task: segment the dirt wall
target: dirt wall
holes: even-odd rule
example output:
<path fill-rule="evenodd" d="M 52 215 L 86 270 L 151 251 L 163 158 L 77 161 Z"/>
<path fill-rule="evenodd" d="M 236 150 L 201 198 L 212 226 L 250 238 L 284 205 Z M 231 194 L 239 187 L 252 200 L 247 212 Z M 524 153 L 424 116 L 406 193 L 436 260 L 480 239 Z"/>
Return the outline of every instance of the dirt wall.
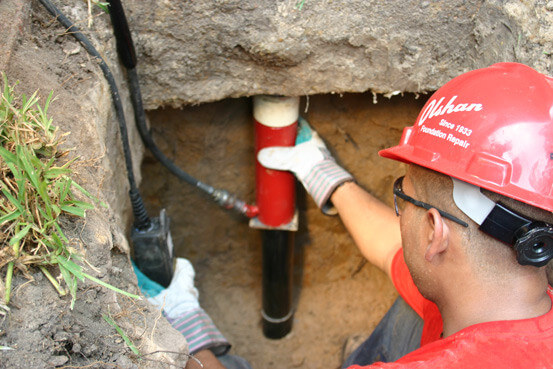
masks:
<path fill-rule="evenodd" d="M 74 179 L 107 205 L 88 212 L 85 220 L 65 219 L 62 225 L 70 246 L 83 257 L 81 263 L 85 272 L 107 283 L 132 293 L 139 293 L 129 259 L 129 245 L 126 236 L 130 219 L 127 182 L 118 127 L 113 110 L 110 91 L 97 63 L 44 9 L 38 1 L 8 0 L 0 2 L 0 28 L 6 30 L 0 42 L 0 71 L 5 73 L 11 86 L 17 82 L 16 93 L 29 95 L 38 90 L 42 105 L 51 90 L 56 98 L 50 105 L 49 115 L 62 134 L 66 134 L 64 148 L 69 150 L 69 158 L 78 157 Z M 51 368 L 59 366 L 101 368 L 111 367 L 130 368 L 145 368 L 166 367 L 174 362 L 186 363 L 186 356 L 165 353 L 150 354 L 159 350 L 187 352 L 187 342 L 160 316 L 160 312 L 145 302 L 128 298 L 87 280 L 80 282 L 74 309 L 70 309 L 71 297 L 59 295 L 40 271 L 31 268 L 29 279 L 16 269 L 12 290 L 12 296 L 7 313 L 1 306 L 0 323 L 0 345 L 11 349 L 0 351 L 0 368 Z M 68 17 L 76 21 L 108 62 L 119 84 L 127 116 L 133 117 L 122 73 L 118 66 L 107 18 L 97 19 L 88 28 L 86 3 L 65 1 L 66 6 L 57 4 Z M 113 327 L 104 320 L 104 315 L 112 318 L 145 355 L 142 359 L 134 354 Z M 142 149 L 135 131 L 130 125 L 130 137 L 136 173 L 139 180 Z M 4 296 L 3 283 L 0 281 L 0 298 Z M 6 273 L 4 267 L 0 272 L 2 282 Z M 53 268 L 54 278 L 61 278 Z"/>
<path fill-rule="evenodd" d="M 264 0 L 256 2 L 203 0 L 151 2 L 124 0 L 135 41 L 146 106 L 151 109 L 166 106 L 185 107 L 187 125 L 164 116 L 162 111 L 152 112 L 152 127 L 163 150 L 194 174 L 216 186 L 226 188 L 245 199 L 253 200 L 253 165 L 250 127 L 244 122 L 250 115 L 247 96 L 264 93 L 304 96 L 303 113 L 329 142 L 341 162 L 356 175 L 358 182 L 389 203 L 389 187 L 402 168 L 380 161 L 375 152 L 397 141 L 403 126 L 411 122 L 422 101 L 413 98 L 422 92 L 434 90 L 454 75 L 498 61 L 522 61 L 545 73 L 551 69 L 553 9 L 549 1 L 464 1 Z M 342 341 L 358 327 L 373 327 L 396 295 L 381 273 L 363 263 L 338 220 L 323 217 L 308 199 L 301 200 L 303 234 L 298 234 L 300 269 L 298 286 L 305 288 L 298 298 L 297 331 L 276 349 L 259 336 L 258 316 L 259 280 L 259 241 L 238 216 L 224 212 L 158 168 L 144 169 L 148 206 L 154 216 L 159 208 L 166 206 L 176 225 L 175 238 L 180 254 L 192 258 L 198 270 L 202 302 L 234 344 L 236 352 L 250 359 L 256 367 L 322 367 L 330 361 L 336 367 Z M 82 161 L 75 179 L 109 206 L 89 212 L 84 222 L 66 222 L 66 232 L 90 265 L 83 264 L 89 274 L 134 293 L 137 289 L 129 260 L 128 228 L 131 219 L 121 145 L 107 85 L 97 65 L 70 35 L 47 14 L 38 1 L 4 0 L 0 2 L 0 68 L 11 82 L 20 81 L 19 92 L 29 94 L 38 89 L 44 97 L 52 89 L 57 97 L 50 111 L 61 132 L 71 132 L 65 143 Z M 147 304 L 128 299 L 88 282 L 81 284 L 75 310 L 69 310 L 70 297 L 59 297 L 42 274 L 33 271 L 31 282 L 18 273 L 9 313 L 0 317 L 0 345 L 15 349 L 0 352 L 0 367 L 114 366 L 126 368 L 166 367 L 171 362 L 184 363 L 184 358 L 169 355 L 136 357 L 101 316 L 110 313 L 145 354 L 164 349 L 186 351 L 186 342 Z M 143 150 L 133 126 L 124 73 L 120 70 L 108 16 L 94 6 L 89 17 L 86 1 L 61 0 L 53 2 L 77 24 L 105 57 L 120 86 L 128 120 L 135 172 L 139 181 Z M 341 97 L 340 93 L 368 91 L 393 96 L 401 92 L 415 92 L 407 101 L 394 96 L 391 101 L 370 93 Z M 231 97 L 241 98 L 193 108 L 189 105 L 215 101 Z M 319 345 L 301 345 L 324 336 L 329 339 Z M 226 276 L 243 269 L 232 283 Z M 328 317 L 340 317 L 339 325 Z M 337 93 L 329 96 L 312 96 L 323 93 Z M 213 110 L 223 117 L 211 116 Z"/>
<path fill-rule="evenodd" d="M 248 219 L 220 208 L 199 191 L 176 178 L 147 154 L 142 169 L 144 180 L 141 188 L 152 212 L 165 208 L 171 219 L 173 237 L 177 254 L 190 259 L 197 270 L 196 278 L 201 303 L 233 346 L 232 353 L 241 355 L 250 361 L 254 368 L 308 368 L 313 369 L 338 368 L 341 363 L 344 345 L 350 337 L 366 336 L 377 324 L 398 295 L 384 273 L 365 261 L 338 218 L 323 215 L 303 189 L 298 186 L 299 230 L 295 235 L 294 266 L 294 317 L 292 332 L 281 340 L 266 339 L 261 330 L 262 282 L 261 238 L 259 231 L 248 227 Z M 224 188 L 250 203 L 255 202 L 254 143 L 251 98 L 239 98 L 180 109 L 160 109 L 149 113 L 155 141 L 184 170 L 215 187 Z M 386 203 L 392 205 L 392 182 L 405 172 L 402 164 L 378 157 L 377 152 L 398 142 L 404 127 L 412 123 L 426 99 L 414 95 L 396 96 L 390 99 L 378 95 L 375 104 L 372 94 L 316 95 L 302 100 L 301 113 L 320 134 L 338 159 L 355 177 L 358 183 Z"/>
<path fill-rule="evenodd" d="M 125 4 L 134 36 L 140 61 L 138 69 L 144 85 L 145 102 L 149 109 L 169 105 L 176 107 L 190 104 L 258 94 L 279 94 L 291 96 L 302 96 L 322 93 L 363 92 L 369 90 L 382 93 L 434 91 L 450 79 L 464 72 L 502 61 L 516 61 L 526 63 L 543 72 L 551 71 L 553 8 L 548 1 L 492 0 L 387 1 L 373 0 L 263 0 L 254 2 L 201 0 L 197 1 L 182 0 L 158 2 L 127 0 Z"/>

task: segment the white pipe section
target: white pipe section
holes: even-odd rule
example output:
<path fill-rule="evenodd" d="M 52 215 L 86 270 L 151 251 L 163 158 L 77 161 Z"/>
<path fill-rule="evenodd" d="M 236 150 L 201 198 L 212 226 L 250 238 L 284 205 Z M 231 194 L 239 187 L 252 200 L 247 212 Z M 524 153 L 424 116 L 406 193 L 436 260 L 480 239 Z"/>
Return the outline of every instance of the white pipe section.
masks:
<path fill-rule="evenodd" d="M 299 114 L 299 97 L 272 96 L 268 95 L 258 95 L 253 97 L 253 114 L 256 121 L 266 126 L 276 128 L 285 127 L 290 125 L 297 121 Z"/>

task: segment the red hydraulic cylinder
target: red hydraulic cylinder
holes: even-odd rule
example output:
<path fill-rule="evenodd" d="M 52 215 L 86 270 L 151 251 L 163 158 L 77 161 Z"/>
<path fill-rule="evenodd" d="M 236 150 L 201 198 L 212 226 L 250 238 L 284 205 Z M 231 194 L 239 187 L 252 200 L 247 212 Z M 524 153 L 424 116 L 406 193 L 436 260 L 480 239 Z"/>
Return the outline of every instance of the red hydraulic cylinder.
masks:
<path fill-rule="evenodd" d="M 292 302 L 293 274 L 294 233 L 297 229 L 297 212 L 295 208 L 295 179 L 292 173 L 287 171 L 272 170 L 264 167 L 256 159 L 256 200 L 259 211 L 258 216 L 250 220 L 250 227 L 261 229 L 263 262 L 262 289 L 262 321 L 263 333 L 267 338 L 278 339 L 288 334 L 292 328 L 294 311 Z M 299 97 L 265 96 L 254 96 L 253 101 L 253 110 L 255 129 L 255 156 L 263 148 L 274 146 L 294 146 L 296 137 L 299 112 Z"/>
<path fill-rule="evenodd" d="M 294 146 L 297 130 L 297 122 L 299 114 L 299 97 L 289 97 L 260 95 L 253 98 L 253 110 L 255 129 L 255 153 L 264 148 L 274 146 Z M 258 221 L 269 227 L 279 227 L 290 223 L 293 219 L 295 212 L 295 179 L 292 173 L 285 171 L 272 170 L 264 167 L 256 159 L 256 202 L 259 209 Z"/>

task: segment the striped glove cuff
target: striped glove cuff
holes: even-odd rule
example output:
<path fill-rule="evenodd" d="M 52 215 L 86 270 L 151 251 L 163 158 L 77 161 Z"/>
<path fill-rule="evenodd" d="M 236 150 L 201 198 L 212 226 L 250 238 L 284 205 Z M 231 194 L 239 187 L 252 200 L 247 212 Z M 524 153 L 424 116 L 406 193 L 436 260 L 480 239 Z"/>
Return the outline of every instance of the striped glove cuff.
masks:
<path fill-rule="evenodd" d="M 331 158 L 327 158 L 312 167 L 308 174 L 303 178 L 301 180 L 309 194 L 312 196 L 316 203 L 326 215 L 335 215 L 337 212 L 329 200 L 330 197 L 336 188 L 343 183 L 354 180 L 353 176 L 341 167 Z"/>
<path fill-rule="evenodd" d="M 222 355 L 228 352 L 231 346 L 227 340 L 217 328 L 206 312 L 201 308 L 196 308 L 181 315 L 175 318 L 166 317 L 173 327 L 179 331 L 188 341 L 190 354 L 194 354 L 202 350 L 209 349 L 217 356 Z"/>

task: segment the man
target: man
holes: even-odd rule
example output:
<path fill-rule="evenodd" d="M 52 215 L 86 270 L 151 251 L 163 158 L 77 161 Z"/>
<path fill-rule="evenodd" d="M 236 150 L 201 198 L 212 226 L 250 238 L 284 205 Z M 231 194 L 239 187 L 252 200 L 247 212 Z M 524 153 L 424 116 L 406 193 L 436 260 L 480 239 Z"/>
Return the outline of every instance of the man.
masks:
<path fill-rule="evenodd" d="M 380 152 L 381 156 L 409 163 L 407 174 L 394 183 L 395 212 L 361 189 L 349 174 L 336 164 L 314 131 L 310 139 L 291 148 L 270 148 L 262 150 L 258 156 L 260 163 L 269 168 L 293 171 L 325 213 L 337 212 L 363 254 L 391 277 L 402 298 L 396 303 L 369 339 L 346 361 L 346 365 L 371 365 L 378 368 L 553 368 L 553 323 L 552 298 L 544 267 L 553 255 L 553 80 L 524 65 L 513 63 L 502 63 L 463 74 L 446 84 L 429 99 L 413 127 L 407 127 L 399 145 Z"/>

